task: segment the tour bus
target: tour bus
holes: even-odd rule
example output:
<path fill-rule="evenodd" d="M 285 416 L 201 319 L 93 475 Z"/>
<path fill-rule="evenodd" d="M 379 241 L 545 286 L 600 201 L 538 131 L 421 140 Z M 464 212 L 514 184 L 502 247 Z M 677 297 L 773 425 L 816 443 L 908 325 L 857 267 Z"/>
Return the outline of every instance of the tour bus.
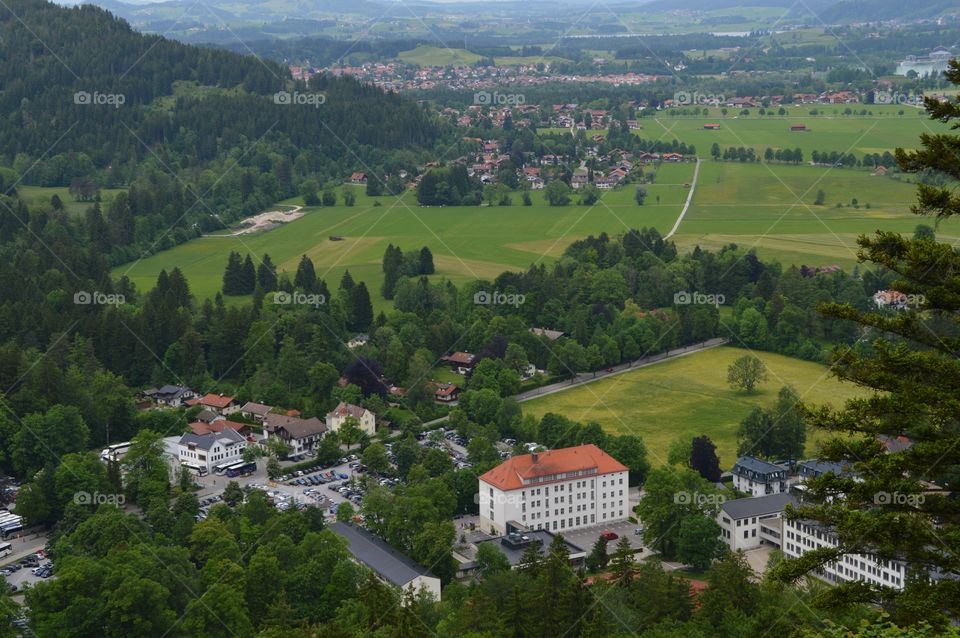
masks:
<path fill-rule="evenodd" d="M 235 460 L 230 462 L 226 462 L 215 466 L 213 470 L 215 475 L 221 475 L 225 474 L 228 468 L 236 464 Z"/>
<path fill-rule="evenodd" d="M 235 463 L 227 468 L 226 475 L 231 478 L 239 476 L 243 476 L 251 474 L 256 470 L 256 463 L 254 462 L 246 463 L 241 461 Z"/>
<path fill-rule="evenodd" d="M 6 516 L 0 517 L 0 536 L 6 537 L 8 534 L 23 530 L 22 517 L 14 515 L 8 515 Z"/>
<path fill-rule="evenodd" d="M 203 477 L 207 475 L 208 471 L 205 466 L 198 465 L 184 461 L 181 465 L 199 477 Z"/>
<path fill-rule="evenodd" d="M 117 461 L 124 454 L 128 451 L 132 443 L 128 441 L 108 446 L 103 450 L 101 452 L 101 460 L 105 462 L 108 461 Z"/>
<path fill-rule="evenodd" d="M 5 557 L 13 552 L 13 548 L 11 543 L 0 543 L 0 557 Z"/>

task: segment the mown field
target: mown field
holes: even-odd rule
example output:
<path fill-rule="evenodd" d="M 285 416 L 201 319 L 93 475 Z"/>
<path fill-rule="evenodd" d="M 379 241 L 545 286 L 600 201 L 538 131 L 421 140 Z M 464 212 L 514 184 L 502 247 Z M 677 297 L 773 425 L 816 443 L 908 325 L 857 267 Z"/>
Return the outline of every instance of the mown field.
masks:
<path fill-rule="evenodd" d="M 367 282 L 377 308 L 384 308 L 387 302 L 378 296 L 382 280 L 381 259 L 388 244 L 393 243 L 408 251 L 428 245 L 434 256 L 437 276 L 460 282 L 481 278 L 492 279 L 503 272 L 557 259 L 574 240 L 605 231 L 613 236 L 629 229 L 652 225 L 665 233 L 672 226 L 681 209 L 693 171 L 692 164 L 664 166 L 658 173 L 657 183 L 648 186 L 647 204 L 639 207 L 633 199 L 634 187 L 605 192 L 601 202 L 591 207 L 574 203 L 566 207 L 548 207 L 541 192 L 532 192 L 533 206 L 522 207 L 519 193 L 514 195 L 512 207 L 419 207 L 412 191 L 399 200 L 391 197 L 368 198 L 359 186 L 357 205 L 307 209 L 305 217 L 265 233 L 236 237 L 204 237 L 115 269 L 114 276 L 128 275 L 141 290 L 152 287 L 160 270 L 178 266 L 185 273 L 198 300 L 214 296 L 221 287 L 224 268 L 230 251 L 249 253 L 256 259 L 267 253 L 279 268 L 293 273 L 302 254 L 307 254 L 314 261 L 318 273 L 333 288 L 347 268 L 355 279 Z M 331 234 L 344 237 L 344 241 L 330 241 Z M 301 203 L 295 199 L 283 203 Z"/>
<path fill-rule="evenodd" d="M 692 204 L 674 239 L 681 248 L 716 248 L 732 242 L 744 247 L 755 247 L 762 258 L 779 260 L 782 264 L 840 265 L 850 269 L 856 263 L 857 237 L 880 229 L 911 233 L 919 223 L 934 223 L 913 215 L 908 208 L 916 201 L 915 184 L 861 170 L 776 164 L 746 164 L 707 160 L 702 162 L 697 188 Z M 938 237 L 954 242 L 960 234 L 960 224 L 952 221 L 939 224 Z M 822 190 L 825 196 L 824 205 L 815 205 L 817 194 Z"/>
<path fill-rule="evenodd" d="M 747 351 L 738 348 L 720 347 L 689 355 L 522 403 L 523 412 L 539 417 L 548 412 L 558 413 L 579 422 L 597 421 L 608 433 L 640 435 L 648 448 L 650 461 L 656 466 L 665 463 L 670 444 L 678 438 L 688 439 L 703 434 L 708 435 L 717 446 L 722 468 L 729 469 L 736 457 L 736 431 L 741 421 L 755 406 L 772 407 L 781 386 L 791 385 L 803 400 L 824 401 L 838 407 L 847 399 L 865 394 L 858 386 L 840 382 L 831 376 L 826 366 L 769 353 L 754 353 L 763 360 L 769 370 L 769 379 L 752 395 L 731 389 L 726 380 L 727 366 Z M 806 454 L 815 455 L 816 441 L 824 438 L 821 431 L 809 431 Z"/>

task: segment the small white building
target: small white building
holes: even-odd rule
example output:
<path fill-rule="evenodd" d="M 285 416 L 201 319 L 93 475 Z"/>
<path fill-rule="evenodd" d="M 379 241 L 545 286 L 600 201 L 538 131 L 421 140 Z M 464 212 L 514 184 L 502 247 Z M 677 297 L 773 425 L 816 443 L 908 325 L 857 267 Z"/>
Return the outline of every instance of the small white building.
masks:
<path fill-rule="evenodd" d="M 779 493 L 765 496 L 744 498 L 727 501 L 722 504 L 716 518 L 721 530 L 721 538 L 732 551 L 755 549 L 765 544 L 780 548 L 782 533 L 782 518 L 785 507 L 789 504 L 797 504 L 796 498 L 787 493 Z"/>
<path fill-rule="evenodd" d="M 786 492 L 788 488 L 787 470 L 778 465 L 750 456 L 743 456 L 738 459 L 732 470 L 733 485 L 736 490 L 750 494 L 755 497 Z"/>
<path fill-rule="evenodd" d="M 516 531 L 543 530 L 558 532 L 626 520 L 629 515 L 629 471 L 625 466 L 595 445 L 591 444 L 512 457 L 479 477 L 480 528 L 485 531 L 492 529 L 501 535 Z"/>
<path fill-rule="evenodd" d="M 369 436 L 374 436 L 376 428 L 376 417 L 371 411 L 356 405 L 340 402 L 335 409 L 326 415 L 326 426 L 329 431 L 337 432 L 342 427 L 345 420 L 349 417 L 355 418 L 358 422 L 361 430 Z"/>
<path fill-rule="evenodd" d="M 247 443 L 246 439 L 233 428 L 225 428 L 219 432 L 212 432 L 200 435 L 191 432 L 183 435 L 178 442 L 178 458 L 181 464 L 186 463 L 193 466 L 205 467 L 208 473 L 212 473 L 216 466 L 231 462 L 237 462 L 242 460 L 242 455 Z"/>

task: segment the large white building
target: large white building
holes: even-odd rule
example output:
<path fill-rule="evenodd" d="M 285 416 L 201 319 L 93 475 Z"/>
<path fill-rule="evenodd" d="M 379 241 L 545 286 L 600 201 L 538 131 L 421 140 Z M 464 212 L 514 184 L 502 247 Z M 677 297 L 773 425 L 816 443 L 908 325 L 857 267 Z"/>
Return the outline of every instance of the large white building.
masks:
<path fill-rule="evenodd" d="M 216 466 L 224 463 L 241 461 L 243 452 L 246 447 L 247 440 L 234 429 L 224 428 L 223 430 L 200 435 L 191 432 L 183 435 L 178 442 L 178 458 L 181 464 L 186 463 L 193 466 L 206 468 L 207 472 L 212 472 Z"/>
<path fill-rule="evenodd" d="M 625 520 L 629 517 L 628 469 L 622 464 L 593 444 L 512 457 L 479 477 L 480 528 L 486 531 L 493 529 L 498 534 L 539 529 L 558 532 Z"/>
<path fill-rule="evenodd" d="M 882 560 L 871 555 L 850 554 L 844 556 L 837 561 L 825 564 L 814 572 L 816 576 L 830 583 L 860 581 L 899 589 L 903 588 L 907 566 L 903 562 Z M 809 551 L 823 547 L 833 548 L 837 546 L 836 534 L 829 529 L 809 520 L 785 520 L 782 550 L 789 558 L 796 558 Z"/>

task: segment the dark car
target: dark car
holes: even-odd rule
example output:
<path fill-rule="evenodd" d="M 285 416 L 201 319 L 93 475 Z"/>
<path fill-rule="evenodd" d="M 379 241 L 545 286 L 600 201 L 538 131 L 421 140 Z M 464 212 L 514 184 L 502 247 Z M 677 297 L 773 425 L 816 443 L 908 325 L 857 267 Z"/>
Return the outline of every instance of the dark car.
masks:
<path fill-rule="evenodd" d="M 618 534 L 610 530 L 606 530 L 600 533 L 600 537 L 610 541 L 616 540 L 618 538 Z"/>

